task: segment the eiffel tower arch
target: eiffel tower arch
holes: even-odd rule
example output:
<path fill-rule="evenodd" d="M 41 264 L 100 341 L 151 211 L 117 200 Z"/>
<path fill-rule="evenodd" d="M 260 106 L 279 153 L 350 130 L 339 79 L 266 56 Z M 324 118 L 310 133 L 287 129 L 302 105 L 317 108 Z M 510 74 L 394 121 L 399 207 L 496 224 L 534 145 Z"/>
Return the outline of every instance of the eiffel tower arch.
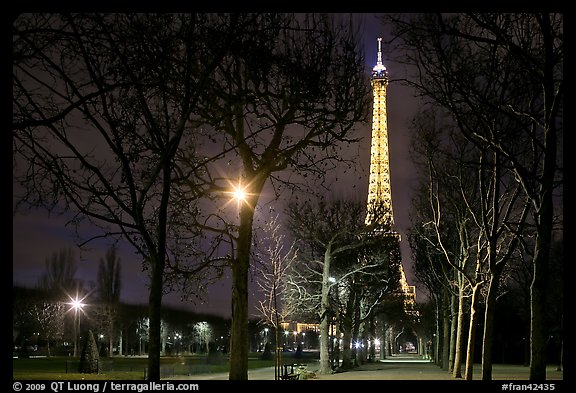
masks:
<path fill-rule="evenodd" d="M 387 236 L 397 237 L 399 247 L 401 239 L 400 235 L 394 231 L 394 220 L 392 202 L 391 175 L 390 171 L 387 114 L 387 100 L 388 72 L 382 61 L 382 53 L 381 49 L 382 39 L 378 37 L 378 52 L 377 63 L 372 70 L 371 84 L 373 93 L 373 100 L 370 167 L 367 204 L 366 224 L 371 225 L 377 220 L 393 230 Z M 414 352 L 422 355 L 426 353 L 422 340 L 416 333 L 413 325 L 419 316 L 416 307 L 416 288 L 408 283 L 402 263 L 400 261 L 400 281 L 399 285 L 404 313 L 408 322 L 399 326 L 387 326 L 384 321 L 380 321 L 381 328 L 380 351 L 380 358 L 405 352 Z M 375 213 L 380 210 L 380 214 Z"/>

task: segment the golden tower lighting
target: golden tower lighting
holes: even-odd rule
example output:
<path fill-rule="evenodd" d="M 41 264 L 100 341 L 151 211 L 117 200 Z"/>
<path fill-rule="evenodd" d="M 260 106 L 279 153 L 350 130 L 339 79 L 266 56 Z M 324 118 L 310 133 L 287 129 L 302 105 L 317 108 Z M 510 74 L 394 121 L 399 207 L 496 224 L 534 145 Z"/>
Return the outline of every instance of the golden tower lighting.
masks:
<path fill-rule="evenodd" d="M 378 38 L 378 52 L 377 63 L 373 68 L 371 82 L 373 97 L 372 129 L 371 140 L 371 157 L 368 194 L 368 213 L 366 217 L 366 225 L 371 224 L 374 220 L 374 211 L 371 207 L 380 206 L 384 208 L 386 212 L 378 219 L 384 222 L 389 222 L 393 229 L 393 222 L 392 197 L 390 175 L 387 117 L 386 96 L 388 81 L 387 68 L 382 64 L 382 53 L 381 48 L 382 38 Z M 400 264 L 400 271 L 401 275 L 400 282 L 406 305 L 410 307 L 415 304 L 415 287 L 408 285 L 402 264 Z M 391 233 L 399 237 L 397 233 Z"/>

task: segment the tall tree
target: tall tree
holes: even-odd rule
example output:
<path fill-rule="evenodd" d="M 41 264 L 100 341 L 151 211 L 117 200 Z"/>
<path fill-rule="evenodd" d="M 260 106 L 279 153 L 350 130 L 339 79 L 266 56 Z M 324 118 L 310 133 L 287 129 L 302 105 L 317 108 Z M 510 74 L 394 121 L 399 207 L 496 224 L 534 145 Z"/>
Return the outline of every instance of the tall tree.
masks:
<path fill-rule="evenodd" d="M 450 205 L 460 200 L 463 217 L 472 224 L 467 231 L 474 239 L 472 244 L 477 244 L 473 252 L 477 264 L 473 272 L 464 273 L 468 278 L 471 290 L 471 301 L 466 372 L 466 379 L 472 379 L 474 353 L 475 329 L 479 317 L 478 308 L 481 300 L 480 291 L 486 284 L 483 341 L 482 339 L 483 369 L 490 370 L 495 306 L 503 269 L 517 249 L 530 207 L 526 199 L 521 197 L 521 187 L 515 179 L 512 171 L 501 163 L 499 154 L 472 144 L 460 136 L 460 131 L 443 139 L 447 141 L 440 145 L 437 140 L 438 136 L 447 133 L 446 129 L 435 125 L 436 120 L 419 126 L 413 140 L 420 146 L 413 151 L 427 157 L 424 171 L 430 180 L 424 180 L 424 185 L 432 182 L 443 186 L 438 188 L 438 192 L 451 196 L 440 203 L 436 203 L 428 208 L 440 217 L 441 206 L 446 213 Z M 428 219 L 425 212 L 427 208 L 418 203 L 414 208 L 419 211 L 419 221 L 416 226 L 424 226 Z M 507 123 L 503 120 L 499 120 L 503 128 Z M 445 178 L 452 179 L 448 182 L 440 180 Z M 420 230 L 420 236 L 424 236 L 425 232 Z M 452 216 L 444 214 L 451 221 Z M 447 190 L 455 190 L 454 195 Z M 418 162 L 421 157 L 415 157 Z"/>
<path fill-rule="evenodd" d="M 278 347 L 280 340 L 279 338 L 280 322 L 286 320 L 295 310 L 290 309 L 289 305 L 282 303 L 286 287 L 287 274 L 292 264 L 297 258 L 298 253 L 294 241 L 288 250 L 283 249 L 286 241 L 286 235 L 281 232 L 282 228 L 278 220 L 279 215 L 275 215 L 268 221 L 263 229 L 264 234 L 256 243 L 255 249 L 260 250 L 257 254 L 257 258 L 260 263 L 256 270 L 256 282 L 261 292 L 263 300 L 259 300 L 257 308 L 261 317 L 261 322 L 267 326 L 273 326 L 275 331 L 275 339 L 276 347 Z M 276 350 L 277 372 L 281 367 L 279 352 Z"/>
<path fill-rule="evenodd" d="M 248 288 L 254 215 L 265 184 L 270 180 L 273 187 L 295 186 L 294 176 L 285 176 L 287 167 L 306 176 L 313 173 L 320 176 L 315 188 L 323 183 L 324 175 L 336 165 L 334 160 L 342 159 L 342 144 L 357 141 L 352 131 L 359 122 L 366 121 L 369 107 L 369 87 L 357 27 L 345 17 L 316 14 L 266 14 L 255 17 L 250 21 L 260 33 L 243 36 L 227 57 L 220 62 L 214 74 L 199 111 L 199 117 L 207 120 L 208 130 L 215 146 L 224 147 L 227 152 L 212 172 L 216 177 L 225 167 L 234 184 L 245 193 L 245 200 L 238 206 L 239 222 L 237 235 L 233 236 L 232 289 L 232 320 L 230 350 L 230 380 L 244 380 L 248 378 Z M 230 190 L 231 186 L 225 183 L 219 192 Z"/>
<path fill-rule="evenodd" d="M 72 297 L 76 294 L 73 292 L 79 290 L 79 282 L 76 276 L 78 266 L 73 250 L 70 248 L 64 249 L 54 252 L 50 258 L 46 258 L 45 263 L 45 272 L 39 277 L 37 286 L 41 289 L 54 292 L 54 294 L 59 293 Z"/>
<path fill-rule="evenodd" d="M 114 245 L 107 250 L 105 259 L 100 258 L 97 279 L 97 289 L 99 300 L 108 303 L 118 303 L 120 299 L 121 283 L 121 260 L 117 253 L 117 247 Z"/>
<path fill-rule="evenodd" d="M 171 208 L 171 192 L 174 181 L 188 171 L 176 170 L 180 144 L 197 126 L 190 118 L 201 94 L 207 87 L 208 75 L 213 72 L 239 33 L 236 16 L 158 14 L 20 14 L 13 23 L 13 120 L 12 127 L 16 208 L 43 207 L 53 212 L 69 214 L 71 225 L 86 222 L 100 231 L 95 234 L 78 232 L 80 245 L 98 237 L 124 237 L 142 257 L 144 269 L 150 272 L 150 327 L 148 379 L 160 380 L 160 315 L 166 266 L 179 255 L 170 248 L 169 227 L 171 219 L 182 215 Z M 188 258 L 190 273 L 198 272 L 206 265 L 205 258 Z"/>
<path fill-rule="evenodd" d="M 558 13 L 489 13 L 471 14 L 410 14 L 386 16 L 385 23 L 391 23 L 394 37 L 391 41 L 398 60 L 411 66 L 412 75 L 407 76 L 406 81 L 429 99 L 441 105 L 454 116 L 462 133 L 473 143 L 495 152 L 510 167 L 532 206 L 530 220 L 536 231 L 532 264 L 533 278 L 531 289 L 531 346 L 530 379 L 534 381 L 546 380 L 546 346 L 545 301 L 552 235 L 555 230 L 555 211 L 558 201 L 554 194 L 562 184 L 562 165 L 561 161 L 563 97 L 564 92 L 563 73 L 563 15 Z M 490 370 L 482 370 L 486 377 Z"/>
<path fill-rule="evenodd" d="M 43 335 L 46 341 L 47 356 L 51 357 L 51 349 L 50 345 L 51 341 L 55 341 L 64 336 L 65 316 L 66 311 L 64 302 L 58 301 L 41 301 L 37 300 L 27 307 L 25 308 L 32 319 L 37 321 L 39 329 L 39 334 Z"/>
<path fill-rule="evenodd" d="M 99 264 L 97 276 L 97 291 L 99 304 L 96 309 L 98 314 L 101 327 L 106 333 L 105 337 L 108 339 L 108 355 L 112 355 L 113 344 L 116 337 L 116 326 L 121 287 L 121 260 L 117 255 L 117 249 L 115 244 L 107 250 L 105 259 L 101 258 Z"/>
<path fill-rule="evenodd" d="M 289 227 L 301 251 L 298 262 L 294 262 L 287 279 L 286 298 L 291 307 L 314 317 L 320 322 L 320 373 L 331 373 L 329 353 L 329 328 L 334 319 L 345 334 L 344 351 L 348 356 L 353 326 L 370 318 L 385 297 L 396 289 L 399 282 L 399 269 L 400 257 L 394 252 L 399 250 L 394 236 L 389 236 L 390 223 L 381 224 L 380 217 L 385 217 L 384 208 L 372 211 L 373 217 L 379 218 L 370 225 L 365 224 L 366 211 L 364 205 L 357 201 L 347 200 L 336 200 L 332 201 L 320 200 L 317 204 L 307 201 L 301 203 L 293 202 L 288 206 Z M 355 310 L 362 308 L 361 320 L 355 321 Z M 348 362 L 343 362 L 343 367 L 347 368 L 352 365 Z"/>

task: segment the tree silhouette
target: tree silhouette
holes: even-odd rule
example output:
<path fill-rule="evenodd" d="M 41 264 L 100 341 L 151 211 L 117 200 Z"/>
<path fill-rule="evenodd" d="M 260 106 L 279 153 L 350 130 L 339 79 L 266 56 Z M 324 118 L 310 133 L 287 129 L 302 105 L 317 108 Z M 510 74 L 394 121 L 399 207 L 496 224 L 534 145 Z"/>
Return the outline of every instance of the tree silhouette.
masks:
<path fill-rule="evenodd" d="M 38 288 L 53 292 L 56 297 L 58 293 L 63 293 L 69 296 L 74 296 L 74 291 L 79 289 L 79 282 L 76 277 L 77 269 L 77 263 L 72 248 L 63 249 L 54 252 L 51 256 L 46 258 L 45 263 L 46 270 L 40 277 L 37 284 Z"/>
<path fill-rule="evenodd" d="M 85 237 L 77 231 L 79 246 L 101 237 L 123 238 L 142 256 L 143 269 L 150 270 L 149 308 L 150 316 L 148 374 L 150 380 L 160 380 L 160 315 L 168 262 L 177 260 L 176 243 L 170 247 L 169 226 L 180 224 L 179 217 L 185 216 L 171 200 L 171 191 L 176 180 L 192 169 L 178 170 L 176 156 L 182 156 L 179 146 L 198 125 L 191 116 L 201 92 L 206 89 L 207 75 L 213 72 L 237 35 L 241 34 L 236 15 L 186 14 L 30 14 L 18 14 L 13 25 L 13 143 L 16 210 L 41 207 L 53 213 L 72 215 L 68 223 L 75 228 L 88 221 L 92 230 Z M 198 263 L 190 269 L 190 274 L 196 273 L 212 261 L 186 256 L 185 261 Z"/>
<path fill-rule="evenodd" d="M 116 336 L 116 327 L 121 285 L 121 261 L 117 254 L 117 250 L 114 244 L 106 253 L 106 259 L 100 259 L 97 280 L 97 292 L 100 303 L 94 309 L 99 318 L 100 325 L 103 330 L 108 341 L 107 350 L 109 356 L 112 356 L 113 342 Z"/>

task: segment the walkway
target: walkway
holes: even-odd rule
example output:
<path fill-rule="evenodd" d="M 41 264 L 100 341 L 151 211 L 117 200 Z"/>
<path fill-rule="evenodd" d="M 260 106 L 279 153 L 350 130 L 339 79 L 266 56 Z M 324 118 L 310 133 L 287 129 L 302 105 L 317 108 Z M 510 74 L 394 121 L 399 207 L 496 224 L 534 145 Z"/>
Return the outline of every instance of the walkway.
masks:
<path fill-rule="evenodd" d="M 327 375 L 317 375 L 309 380 L 313 381 L 318 380 L 449 380 L 460 381 L 450 374 L 432 363 L 416 355 L 398 355 L 378 362 L 366 364 L 349 371 Z M 493 380 L 529 380 L 529 366 L 496 364 L 493 367 Z M 274 366 L 260 369 L 248 370 L 248 380 L 274 380 Z M 228 373 L 214 373 L 189 376 L 177 376 L 169 379 L 174 380 L 228 380 Z M 563 380 L 563 371 L 556 371 L 556 366 L 550 366 L 547 371 L 547 381 Z M 473 380 L 481 380 L 481 364 L 474 364 Z M 318 369 L 317 364 L 309 364 L 308 371 L 314 371 Z M 461 371 L 464 375 L 464 365 Z"/>

